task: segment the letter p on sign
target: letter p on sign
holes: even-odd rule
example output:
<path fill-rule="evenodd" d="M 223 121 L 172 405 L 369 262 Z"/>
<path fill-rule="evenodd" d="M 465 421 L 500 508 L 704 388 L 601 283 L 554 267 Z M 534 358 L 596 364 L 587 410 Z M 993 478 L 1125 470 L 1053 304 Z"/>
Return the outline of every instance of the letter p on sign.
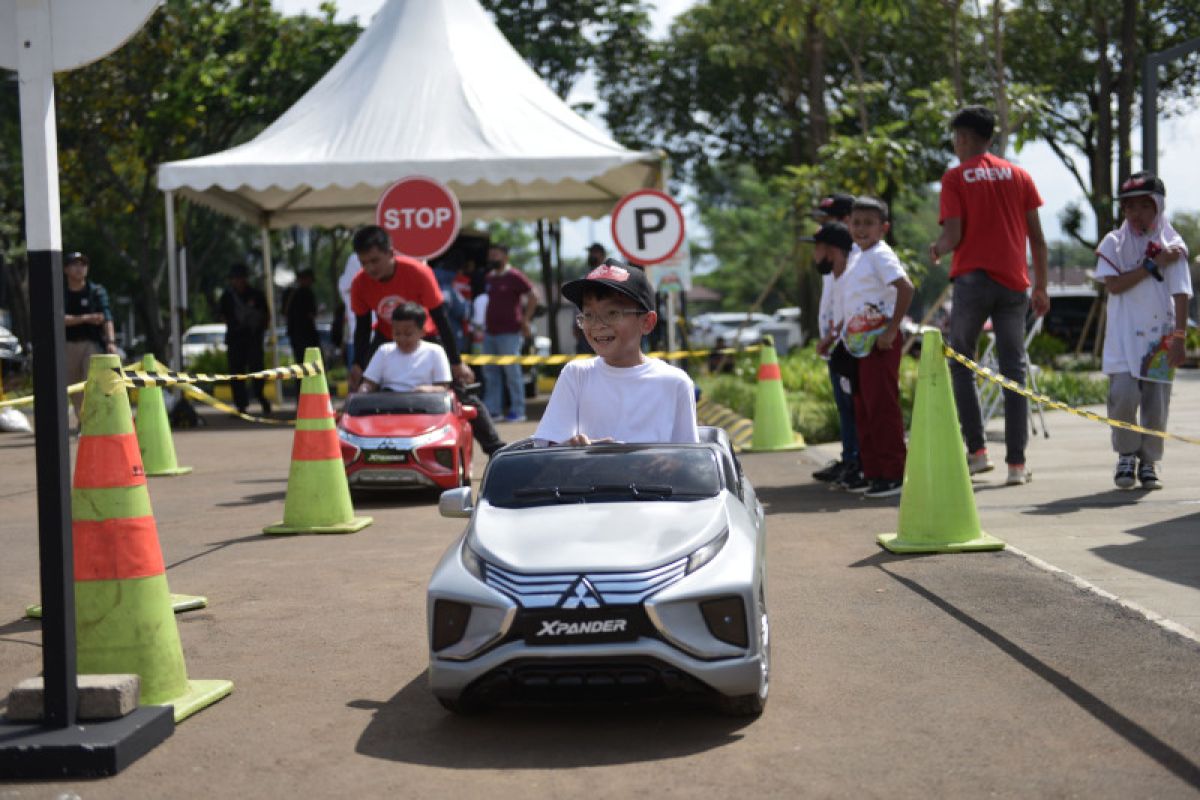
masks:
<path fill-rule="evenodd" d="M 612 235 L 617 248 L 630 262 L 644 266 L 660 263 L 672 257 L 684 241 L 684 216 L 680 207 L 670 196 L 660 191 L 645 188 L 625 196 L 617 205 L 612 213 Z"/>
<path fill-rule="evenodd" d="M 461 211 L 456 197 L 449 188 L 431 178 L 411 176 L 398 181 L 385 190 L 378 203 L 376 216 L 377 224 L 387 230 L 396 250 L 404 255 L 420 259 L 434 258 L 447 250 L 456 239 L 461 223 Z"/>

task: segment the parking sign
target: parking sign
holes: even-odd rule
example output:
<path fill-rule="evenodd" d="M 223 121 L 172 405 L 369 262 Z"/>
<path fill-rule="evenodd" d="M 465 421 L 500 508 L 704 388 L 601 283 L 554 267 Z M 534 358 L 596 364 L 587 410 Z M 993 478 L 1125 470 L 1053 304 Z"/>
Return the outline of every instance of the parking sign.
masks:
<path fill-rule="evenodd" d="M 685 225 L 682 209 L 670 196 L 658 190 L 642 189 L 625 196 L 617 205 L 612 214 L 612 235 L 617 248 L 630 262 L 644 266 L 657 264 L 667 260 L 677 252 L 684 240 Z"/>

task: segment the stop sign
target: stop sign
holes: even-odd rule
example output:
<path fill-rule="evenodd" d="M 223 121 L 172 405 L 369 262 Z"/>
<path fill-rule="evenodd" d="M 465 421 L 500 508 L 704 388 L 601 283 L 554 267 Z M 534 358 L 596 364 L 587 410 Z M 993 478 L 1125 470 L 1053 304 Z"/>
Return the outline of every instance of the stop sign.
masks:
<path fill-rule="evenodd" d="M 376 223 L 388 231 L 394 247 L 400 254 L 419 259 L 427 259 L 439 255 L 449 248 L 457 236 L 461 223 L 461 211 L 456 197 L 449 188 L 430 178 L 419 176 L 409 176 L 394 183 L 385 190 L 377 204 Z"/>

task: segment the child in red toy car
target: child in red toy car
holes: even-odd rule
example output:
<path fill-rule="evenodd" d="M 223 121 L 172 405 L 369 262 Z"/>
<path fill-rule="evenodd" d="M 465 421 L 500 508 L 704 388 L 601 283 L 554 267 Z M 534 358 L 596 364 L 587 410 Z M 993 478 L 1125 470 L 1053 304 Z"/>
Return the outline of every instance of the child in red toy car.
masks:
<path fill-rule="evenodd" d="M 424 340 L 424 329 L 427 313 L 422 305 L 412 302 L 405 302 L 396 306 L 391 314 L 393 342 L 381 345 L 371 359 L 363 375 L 359 392 L 370 392 L 379 390 L 429 392 L 448 390 L 452 380 L 449 361 L 441 345 Z"/>

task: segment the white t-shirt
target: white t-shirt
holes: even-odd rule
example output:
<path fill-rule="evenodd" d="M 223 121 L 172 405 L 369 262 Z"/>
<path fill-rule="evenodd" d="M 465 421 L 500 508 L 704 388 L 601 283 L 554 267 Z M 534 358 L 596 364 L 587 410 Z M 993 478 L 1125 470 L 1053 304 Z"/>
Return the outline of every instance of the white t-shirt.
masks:
<path fill-rule="evenodd" d="M 410 391 L 419 386 L 451 382 L 450 366 L 445 352 L 441 346 L 422 340 L 413 353 L 401 353 L 394 342 L 382 344 L 371 359 L 362 377 L 385 389 L 396 391 Z"/>
<path fill-rule="evenodd" d="M 607 437 L 623 443 L 690 443 L 698 441 L 693 383 L 687 373 L 658 359 L 650 358 L 638 366 L 625 368 L 612 367 L 599 357 L 568 362 L 558 378 L 534 437 L 544 442 L 564 442 L 580 432 L 592 440 Z"/>
<path fill-rule="evenodd" d="M 834 326 L 833 296 L 835 281 L 834 274 L 821 275 L 822 283 L 822 289 L 819 302 L 818 319 L 819 330 L 818 334 L 819 338 L 823 338 L 830 333 Z M 857 244 L 853 244 L 848 259 L 860 252 Z"/>
<path fill-rule="evenodd" d="M 870 353 L 876 340 L 890 321 L 895 307 L 897 291 L 891 284 L 898 279 L 907 277 L 906 272 L 895 253 L 886 242 L 880 241 L 866 251 L 852 252 L 846 270 L 834 283 L 833 308 L 834 320 L 842 341 L 851 354 L 857 357 L 864 357 Z"/>
<path fill-rule="evenodd" d="M 1107 374 L 1127 373 L 1146 381 L 1171 383 L 1175 372 L 1167 363 L 1167 348 L 1171 340 L 1163 339 L 1175 329 L 1174 294 L 1192 295 L 1192 288 L 1186 256 L 1169 263 L 1159 265 L 1165 281 L 1159 282 L 1149 275 L 1133 287 L 1119 294 L 1110 294 L 1107 303 L 1107 317 L 1101 370 Z M 1119 249 L 1114 246 L 1116 234 L 1111 231 L 1101 243 L 1095 276 L 1100 281 L 1109 276 L 1116 276 L 1142 267 L 1140 257 L 1136 263 L 1122 263 Z"/>

